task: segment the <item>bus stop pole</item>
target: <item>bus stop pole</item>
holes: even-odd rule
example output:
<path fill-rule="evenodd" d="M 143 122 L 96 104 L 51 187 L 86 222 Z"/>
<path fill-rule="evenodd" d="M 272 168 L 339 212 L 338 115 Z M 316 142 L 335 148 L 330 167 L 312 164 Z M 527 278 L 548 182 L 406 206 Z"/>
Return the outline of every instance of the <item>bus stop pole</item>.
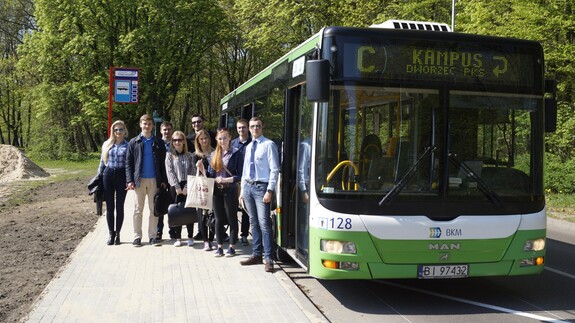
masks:
<path fill-rule="evenodd" d="M 112 123 L 112 113 L 113 101 L 114 81 L 114 67 L 110 65 L 109 78 L 109 86 L 108 107 L 108 128 L 107 126 L 108 137 L 111 137 L 110 130 Z"/>

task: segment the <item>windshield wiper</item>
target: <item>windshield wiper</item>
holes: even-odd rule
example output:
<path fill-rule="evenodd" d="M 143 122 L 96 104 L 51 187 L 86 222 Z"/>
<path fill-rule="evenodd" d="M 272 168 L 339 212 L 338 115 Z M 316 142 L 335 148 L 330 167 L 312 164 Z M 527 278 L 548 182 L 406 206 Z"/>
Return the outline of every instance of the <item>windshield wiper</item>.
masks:
<path fill-rule="evenodd" d="M 505 205 L 497 193 L 490 188 L 468 165 L 464 162 L 459 162 L 456 158 L 449 154 L 449 159 L 456 167 L 461 168 L 465 171 L 467 176 L 472 178 L 476 182 L 478 183 L 478 189 L 486 196 L 489 201 L 495 205 L 502 207 Z"/>
<path fill-rule="evenodd" d="M 398 195 L 404 188 L 408 182 L 415 173 L 420 163 L 424 158 L 435 150 L 437 146 L 428 146 L 414 164 L 410 167 L 406 173 L 401 179 L 383 198 L 379 203 L 379 206 L 388 205 L 392 203 Z"/>

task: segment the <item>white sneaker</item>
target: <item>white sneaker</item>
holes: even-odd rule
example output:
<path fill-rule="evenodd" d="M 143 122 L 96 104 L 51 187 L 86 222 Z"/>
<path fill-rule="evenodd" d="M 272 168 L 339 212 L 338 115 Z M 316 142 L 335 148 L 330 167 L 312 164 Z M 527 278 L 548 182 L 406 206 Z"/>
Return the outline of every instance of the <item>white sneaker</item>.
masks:
<path fill-rule="evenodd" d="M 181 241 L 178 239 L 177 238 L 174 244 L 175 247 L 180 247 L 181 245 Z"/>
<path fill-rule="evenodd" d="M 190 246 L 190 247 L 194 245 L 194 240 L 192 239 L 188 239 L 188 246 Z"/>
<path fill-rule="evenodd" d="M 212 249 L 211 243 L 209 242 L 204 242 L 204 246 L 203 250 L 206 251 L 211 251 Z"/>

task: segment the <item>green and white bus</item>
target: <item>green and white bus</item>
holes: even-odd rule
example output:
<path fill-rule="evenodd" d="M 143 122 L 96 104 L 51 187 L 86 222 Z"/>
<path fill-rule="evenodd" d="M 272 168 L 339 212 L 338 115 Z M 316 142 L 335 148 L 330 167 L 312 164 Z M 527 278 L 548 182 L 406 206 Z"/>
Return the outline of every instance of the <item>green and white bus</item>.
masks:
<path fill-rule="evenodd" d="M 277 143 L 281 158 L 280 181 L 277 190 L 277 208 L 272 212 L 278 257 L 291 257 L 312 276 L 324 279 L 453 278 L 536 274 L 542 272 L 545 258 L 546 218 L 543 177 L 544 132 L 553 131 L 556 118 L 554 82 L 544 80 L 544 60 L 541 44 L 531 41 L 450 32 L 448 25 L 422 22 L 390 21 L 370 28 L 327 27 L 295 48 L 222 99 L 219 126 L 234 129 L 237 120 L 259 116 L 264 122 L 264 135 Z"/>

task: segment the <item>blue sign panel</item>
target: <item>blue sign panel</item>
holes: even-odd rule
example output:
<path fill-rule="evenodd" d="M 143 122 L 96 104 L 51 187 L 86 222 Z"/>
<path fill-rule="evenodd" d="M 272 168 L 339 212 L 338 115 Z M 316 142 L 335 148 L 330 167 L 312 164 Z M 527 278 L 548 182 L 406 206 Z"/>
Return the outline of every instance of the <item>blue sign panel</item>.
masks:
<path fill-rule="evenodd" d="M 139 103 L 139 70 L 130 68 L 117 68 L 114 73 L 114 102 L 119 103 Z"/>

